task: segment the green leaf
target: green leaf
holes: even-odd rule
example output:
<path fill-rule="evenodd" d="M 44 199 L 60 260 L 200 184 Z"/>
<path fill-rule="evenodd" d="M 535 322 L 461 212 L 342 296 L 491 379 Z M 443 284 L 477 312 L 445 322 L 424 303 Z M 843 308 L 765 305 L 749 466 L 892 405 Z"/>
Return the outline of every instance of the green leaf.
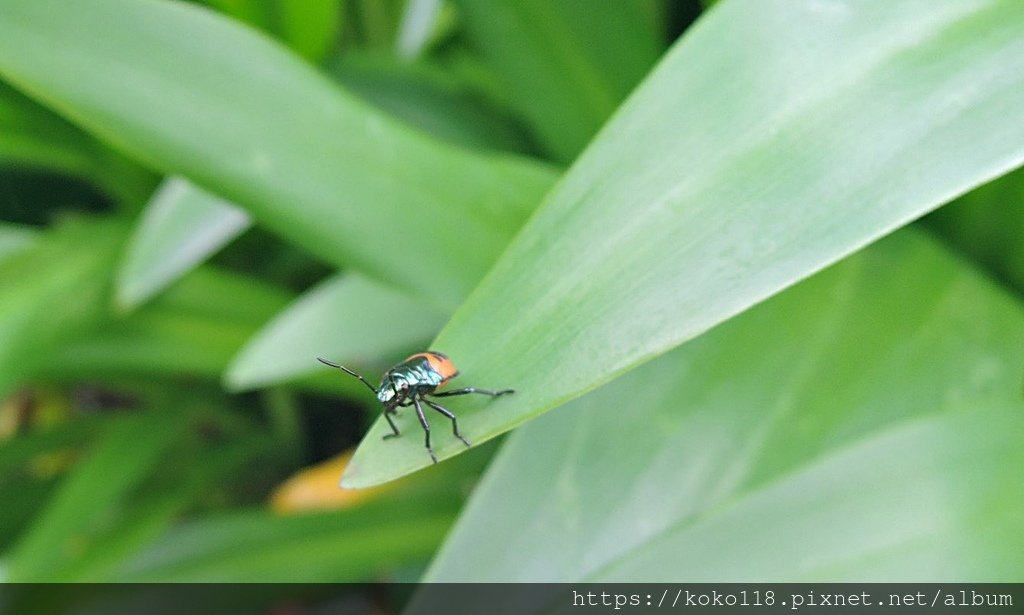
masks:
<path fill-rule="evenodd" d="M 249 466 L 255 457 L 265 461 L 273 458 L 274 452 L 279 444 L 267 434 L 250 432 L 232 435 L 231 441 L 205 445 L 188 458 L 187 470 L 183 476 L 175 476 L 173 482 L 151 487 L 120 510 L 122 518 L 119 522 L 110 524 L 102 534 L 95 538 L 90 548 L 62 573 L 63 578 L 70 581 L 119 581 L 119 569 L 150 544 L 163 538 L 174 524 L 189 507 L 201 502 L 211 489 L 229 480 L 238 480 L 241 468 Z M 172 456 L 179 451 L 171 450 Z"/>
<path fill-rule="evenodd" d="M 427 575 L 428 581 L 765 581 L 1013 581 L 1024 573 L 1020 552 L 1024 544 L 1024 490 L 1019 479 L 1024 429 L 1019 377 L 1024 358 L 1024 308 L 920 235 L 905 232 L 845 261 L 654 362 L 518 431 L 501 451 Z"/>
<path fill-rule="evenodd" d="M 10 544 L 14 542 L 31 523 L 54 490 L 54 480 L 41 480 L 23 475 L 0 482 L 0 493 L 5 505 L 0 508 L 0 551 L 6 551 Z M 5 573 L 3 561 L 0 559 L 0 580 Z"/>
<path fill-rule="evenodd" d="M 66 422 L 44 429 L 19 434 L 3 442 L 3 446 L 0 446 L 0 477 L 9 477 L 17 474 L 37 455 L 53 452 L 62 449 L 79 446 L 84 442 L 94 438 L 96 433 L 109 423 L 109 417 L 101 415 Z"/>
<path fill-rule="evenodd" d="M 74 126 L 28 98 L 12 89 L 6 84 L 0 83 L 0 159 L 3 163 L 47 168 L 78 176 L 89 176 L 94 170 L 93 156 L 97 147 L 96 141 Z"/>
<path fill-rule="evenodd" d="M 204 0 L 208 4 L 226 14 L 275 36 L 299 54 L 312 61 L 320 61 L 335 44 L 340 32 L 343 0 L 306 0 L 299 2 L 283 0 Z"/>
<path fill-rule="evenodd" d="M 311 513 L 284 516 L 261 510 L 234 511 L 190 522 L 172 531 L 125 563 L 116 575 L 117 580 L 155 582 L 237 581 L 310 582 L 345 582 L 370 580 L 383 571 L 407 564 L 423 562 L 433 553 L 451 524 L 470 483 L 475 481 L 487 455 L 465 456 L 466 463 L 453 464 L 397 485 L 394 489 L 340 511 Z"/>
<path fill-rule="evenodd" d="M 116 223 L 79 221 L 40 235 L 34 245 L 0 262 L 0 398 L 12 386 L 29 376 L 50 359 L 61 345 L 97 324 L 106 314 L 107 288 L 115 254 L 123 241 L 124 233 L 123 227 Z"/>
<path fill-rule="evenodd" d="M 578 154 L 626 96 L 656 62 L 662 50 L 662 41 L 645 14 L 641 3 L 633 0 L 610 2 L 590 2 L 575 0 L 494 0 L 487 2 L 459 0 L 456 3 L 470 35 L 502 82 L 511 101 L 528 120 L 539 141 L 558 161 L 569 162 Z"/>
<path fill-rule="evenodd" d="M 361 47 L 376 50 L 393 50 L 406 0 L 349 0 L 348 4 L 350 20 L 358 42 Z"/>
<path fill-rule="evenodd" d="M 336 582 L 367 580 L 370 573 L 429 557 L 450 525 L 457 507 L 450 503 L 439 502 L 417 502 L 415 506 L 368 506 L 352 511 L 313 514 L 296 517 L 280 517 L 268 512 L 255 511 L 210 518 L 182 527 L 142 554 L 118 575 L 118 580 L 173 582 Z"/>
<path fill-rule="evenodd" d="M 408 0 L 405 4 L 396 43 L 398 54 L 405 59 L 414 58 L 422 54 L 437 28 L 439 18 L 442 12 L 442 5 L 441 0 Z"/>
<path fill-rule="evenodd" d="M 300 2 L 285 0 L 277 0 L 275 5 L 277 29 L 290 47 L 304 57 L 313 61 L 322 60 L 337 44 L 340 34 L 343 1 L 337 0 L 319 0 Z"/>
<path fill-rule="evenodd" d="M 93 133 L 168 174 L 176 174 L 251 211 L 257 222 L 332 263 L 353 267 L 444 306 L 455 306 L 480 278 L 555 178 L 548 166 L 508 156 L 474 154 L 435 141 L 384 116 L 337 89 L 326 78 L 264 37 L 206 10 L 180 2 L 99 0 L 69 4 L 55 0 L 10 0 L 0 5 L 0 75 Z"/>
<path fill-rule="evenodd" d="M 91 533 L 110 509 L 147 475 L 187 423 L 178 412 L 168 411 L 146 412 L 111 423 L 94 444 L 88 456 L 64 482 L 46 509 L 11 552 L 9 559 L 9 579 L 13 581 L 27 581 L 59 578 L 61 568 L 73 562 L 78 551 L 89 542 Z"/>
<path fill-rule="evenodd" d="M 251 221 L 247 213 L 232 204 L 202 190 L 183 178 L 175 177 L 166 180 L 150 201 L 133 236 L 118 279 L 117 299 L 121 308 L 132 309 L 194 267 L 250 227 Z M 521 150 L 526 145 L 509 124 L 440 72 L 428 65 L 399 63 L 392 59 L 346 54 L 333 70 L 345 86 L 374 105 L 427 132 L 452 143 L 474 148 Z"/>
<path fill-rule="evenodd" d="M 4 84 L 0 82 L 0 164 L 46 169 L 77 177 L 92 184 L 127 207 L 134 209 L 151 190 L 155 180 L 149 172 L 108 148 L 72 124 Z"/>
<path fill-rule="evenodd" d="M 584 393 L 699 334 L 950 199 L 1024 162 L 1024 123 L 1007 120 L 1024 112 L 1024 4 L 1010 0 L 878 3 L 835 2 L 824 12 L 816 2 L 770 1 L 723 3 L 687 33 L 575 164 L 433 344 L 458 363 L 466 385 L 515 388 L 517 393 L 489 403 L 470 399 L 461 403 L 463 429 L 473 442 L 485 441 Z M 413 439 L 380 440 L 387 427 L 378 420 L 349 466 L 345 485 L 366 486 L 389 480 L 430 463 Z M 439 458 L 460 453 L 462 444 L 447 438 L 437 443 Z"/>
<path fill-rule="evenodd" d="M 444 316 L 433 309 L 379 284 L 353 275 L 331 277 L 303 295 L 259 332 L 233 360 L 225 376 L 226 385 L 233 390 L 245 390 L 282 382 L 296 377 L 324 371 L 325 367 L 315 360 L 319 357 L 352 365 L 377 365 L 381 359 L 428 341 L 444 322 Z"/>
<path fill-rule="evenodd" d="M 192 375 L 219 379 L 231 359 L 262 326 L 289 303 L 291 298 L 287 293 L 253 278 L 206 267 L 195 270 L 148 304 L 132 314 L 108 320 L 86 335 L 68 342 L 61 351 L 61 360 L 48 366 L 41 373 L 46 376 L 61 379 L 111 377 L 129 375 Z"/>
<path fill-rule="evenodd" d="M 183 178 L 167 178 L 149 202 L 130 241 L 118 275 L 116 297 L 119 306 L 125 309 L 135 308 L 192 269 L 251 226 L 251 220 L 245 211 L 196 187 Z"/>

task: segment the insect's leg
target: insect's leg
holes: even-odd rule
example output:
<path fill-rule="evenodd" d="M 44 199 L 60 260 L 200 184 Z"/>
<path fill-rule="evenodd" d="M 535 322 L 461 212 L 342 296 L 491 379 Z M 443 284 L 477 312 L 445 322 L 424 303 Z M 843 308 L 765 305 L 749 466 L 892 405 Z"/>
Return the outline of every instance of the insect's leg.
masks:
<path fill-rule="evenodd" d="M 460 433 L 457 418 L 452 412 L 440 405 L 428 399 L 424 398 L 423 401 L 431 407 L 442 414 L 447 417 L 452 421 L 453 431 L 454 435 L 464 443 L 468 448 L 472 444 Z"/>
<path fill-rule="evenodd" d="M 438 393 L 432 393 L 433 396 L 438 397 L 443 397 L 463 395 L 474 393 L 497 397 L 507 394 L 511 394 L 515 392 L 513 389 L 497 390 L 499 391 L 478 388 L 474 387 L 466 387 L 464 388 L 451 390 Z"/>
<path fill-rule="evenodd" d="M 430 426 L 423 412 L 419 402 L 419 398 L 413 393 L 412 399 L 420 422 L 425 432 L 425 446 L 433 461 L 436 465 L 437 461 L 436 456 L 431 446 L 430 435 Z"/>
<path fill-rule="evenodd" d="M 392 433 L 383 436 L 384 440 L 394 437 L 396 437 L 401 434 L 390 415 L 396 413 L 395 407 L 392 405 L 384 407 L 384 416 L 392 429 Z"/>

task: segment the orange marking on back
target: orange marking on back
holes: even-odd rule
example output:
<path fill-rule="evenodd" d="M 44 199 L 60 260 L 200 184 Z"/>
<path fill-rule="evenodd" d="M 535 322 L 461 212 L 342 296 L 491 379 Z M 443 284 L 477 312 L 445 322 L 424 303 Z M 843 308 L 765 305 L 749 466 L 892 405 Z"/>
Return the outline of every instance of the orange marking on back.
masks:
<path fill-rule="evenodd" d="M 442 385 L 459 374 L 459 372 L 452 361 L 445 355 L 437 352 L 430 351 L 411 355 L 408 360 L 421 357 L 426 359 L 434 371 L 441 375 L 442 379 Z"/>

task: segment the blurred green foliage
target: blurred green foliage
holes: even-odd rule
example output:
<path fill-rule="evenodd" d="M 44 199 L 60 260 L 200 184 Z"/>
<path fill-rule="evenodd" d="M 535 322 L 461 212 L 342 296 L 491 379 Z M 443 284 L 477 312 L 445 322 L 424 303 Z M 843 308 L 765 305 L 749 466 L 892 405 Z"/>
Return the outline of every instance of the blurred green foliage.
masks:
<path fill-rule="evenodd" d="M 820 5 L 786 0 L 742 1 L 432 0 L 137 0 L 0 0 L 0 502 L 0 579 L 15 581 L 353 581 L 418 579 L 432 559 L 431 580 L 1019 580 L 1024 572 L 1024 489 L 1019 480 L 1024 354 L 1024 174 L 1012 170 L 1024 162 L 1024 5 L 1008 0 Z M 483 446 L 330 510 L 270 509 L 267 499 L 288 476 L 357 445 L 379 410 L 365 388 L 314 361 L 325 355 L 370 377 L 433 340 L 460 365 L 463 385 L 514 386 L 518 394 L 495 402 L 452 401 L 476 445 L 540 416 L 501 447 Z M 414 417 L 400 416 L 403 438 L 382 443 L 374 426 L 348 469 L 351 485 L 376 485 L 430 465 Z M 442 458 L 465 452 L 445 429 L 434 429 Z M 838 550 L 829 533 L 841 525 L 860 552 Z M 958 196 L 955 201 L 876 246 L 867 245 Z M 829 555 L 808 563 L 800 540 Z"/>

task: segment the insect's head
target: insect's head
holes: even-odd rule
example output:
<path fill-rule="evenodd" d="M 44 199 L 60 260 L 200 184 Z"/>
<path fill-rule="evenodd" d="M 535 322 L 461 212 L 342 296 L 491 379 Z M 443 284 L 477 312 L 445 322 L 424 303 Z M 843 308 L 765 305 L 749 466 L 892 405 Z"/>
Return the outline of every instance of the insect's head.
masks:
<path fill-rule="evenodd" d="M 377 397 L 382 403 L 387 404 L 405 396 L 409 389 L 410 385 L 406 379 L 394 374 L 389 373 L 384 376 L 380 386 L 377 390 Z"/>

